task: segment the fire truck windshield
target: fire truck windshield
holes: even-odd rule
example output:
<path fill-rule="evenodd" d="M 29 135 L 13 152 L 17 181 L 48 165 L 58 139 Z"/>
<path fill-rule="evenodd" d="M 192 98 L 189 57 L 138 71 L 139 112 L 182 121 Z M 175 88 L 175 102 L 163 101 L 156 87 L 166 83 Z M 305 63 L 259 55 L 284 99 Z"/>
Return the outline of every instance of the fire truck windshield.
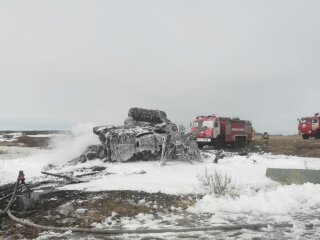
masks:
<path fill-rule="evenodd" d="M 203 126 L 205 126 L 209 128 L 213 128 L 213 121 L 203 121 Z"/>
<path fill-rule="evenodd" d="M 311 118 L 302 118 L 301 121 L 302 124 L 311 123 Z"/>
<path fill-rule="evenodd" d="M 213 121 L 196 121 L 194 122 L 193 123 L 193 127 L 197 127 L 197 128 L 205 126 L 209 128 L 213 128 Z"/>

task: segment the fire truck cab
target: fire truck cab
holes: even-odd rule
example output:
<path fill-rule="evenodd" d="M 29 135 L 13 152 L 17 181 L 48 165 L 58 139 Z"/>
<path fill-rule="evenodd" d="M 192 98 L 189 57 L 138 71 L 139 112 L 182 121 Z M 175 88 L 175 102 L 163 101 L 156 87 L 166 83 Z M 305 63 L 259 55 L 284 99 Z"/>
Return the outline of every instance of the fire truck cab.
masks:
<path fill-rule="evenodd" d="M 313 137 L 316 139 L 320 139 L 320 117 L 319 113 L 317 113 L 313 116 L 309 117 L 304 117 L 300 119 L 298 119 L 299 121 L 298 130 L 303 139 L 310 139 L 308 138 Z"/>

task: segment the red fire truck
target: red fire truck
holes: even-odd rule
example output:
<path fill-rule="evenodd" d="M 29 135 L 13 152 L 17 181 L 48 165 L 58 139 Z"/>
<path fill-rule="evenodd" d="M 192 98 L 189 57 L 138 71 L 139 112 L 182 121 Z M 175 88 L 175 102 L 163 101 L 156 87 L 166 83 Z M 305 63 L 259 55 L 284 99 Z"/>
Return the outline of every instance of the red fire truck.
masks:
<path fill-rule="evenodd" d="M 205 145 L 209 145 L 217 147 L 221 147 L 229 144 L 238 147 L 243 147 L 248 142 L 252 142 L 253 132 L 252 124 L 250 121 L 242 120 L 238 118 L 218 117 L 215 115 L 211 115 L 207 116 L 198 116 L 193 122 L 191 127 L 191 131 L 195 131 L 202 126 L 206 126 L 208 129 L 196 135 L 198 146 L 200 149 Z"/>
<path fill-rule="evenodd" d="M 320 121 L 320 117 L 319 113 L 317 113 L 313 116 L 308 117 L 304 117 L 300 119 L 298 119 L 299 121 L 298 130 L 303 139 L 309 139 L 309 137 L 313 137 L 316 139 L 320 139 L 320 127 L 319 123 Z"/>

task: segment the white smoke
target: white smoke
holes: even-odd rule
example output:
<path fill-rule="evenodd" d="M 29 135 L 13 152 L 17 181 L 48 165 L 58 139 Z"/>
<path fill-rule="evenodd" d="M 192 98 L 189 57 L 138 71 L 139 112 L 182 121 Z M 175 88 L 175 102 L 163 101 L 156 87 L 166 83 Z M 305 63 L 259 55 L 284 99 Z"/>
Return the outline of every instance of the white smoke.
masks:
<path fill-rule="evenodd" d="M 51 144 L 53 150 L 47 157 L 52 164 L 62 164 L 67 162 L 77 157 L 83 153 L 89 145 L 98 144 L 99 142 L 98 136 L 94 134 L 92 130 L 94 126 L 91 124 L 82 124 L 78 125 L 71 129 L 71 134 L 69 134 L 58 136 L 52 139 Z"/>
<path fill-rule="evenodd" d="M 81 155 L 86 149 L 90 145 L 99 143 L 98 137 L 92 132 L 94 124 L 80 124 L 71 129 L 70 134 L 63 134 L 63 135 L 54 137 L 51 142 L 52 150 L 44 150 L 37 153 L 33 155 L 26 157 L 21 157 L 16 159 L 0 160 L 0 184 L 4 184 L 10 182 L 14 182 L 19 170 L 23 170 L 26 176 L 27 180 L 33 177 L 41 175 L 41 171 L 49 164 L 57 165 L 61 165 Z"/>

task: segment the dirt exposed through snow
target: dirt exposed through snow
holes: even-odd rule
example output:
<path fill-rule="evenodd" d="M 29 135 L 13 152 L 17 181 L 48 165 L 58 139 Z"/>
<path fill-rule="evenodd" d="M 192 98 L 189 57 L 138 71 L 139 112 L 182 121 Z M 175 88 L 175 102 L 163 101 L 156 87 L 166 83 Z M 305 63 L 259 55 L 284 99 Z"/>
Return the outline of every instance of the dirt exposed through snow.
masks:
<path fill-rule="evenodd" d="M 64 191 L 53 191 L 41 195 L 35 206 L 35 211 L 24 215 L 20 215 L 13 212 L 17 217 L 28 219 L 37 224 L 59 227 L 71 227 L 92 228 L 92 223 L 99 223 L 103 221 L 108 217 L 112 216 L 117 221 L 123 217 L 134 217 L 139 214 L 152 214 L 155 216 L 161 213 L 169 213 L 173 211 L 172 209 L 179 209 L 182 211 L 196 202 L 197 195 L 172 195 L 160 193 L 150 193 L 134 191 L 118 191 L 96 192 Z M 22 226 L 16 223 L 7 217 L 4 223 L 4 231 L 0 234 L 7 239 L 18 239 L 23 238 L 32 239 L 37 237 L 41 231 L 33 228 Z"/>

